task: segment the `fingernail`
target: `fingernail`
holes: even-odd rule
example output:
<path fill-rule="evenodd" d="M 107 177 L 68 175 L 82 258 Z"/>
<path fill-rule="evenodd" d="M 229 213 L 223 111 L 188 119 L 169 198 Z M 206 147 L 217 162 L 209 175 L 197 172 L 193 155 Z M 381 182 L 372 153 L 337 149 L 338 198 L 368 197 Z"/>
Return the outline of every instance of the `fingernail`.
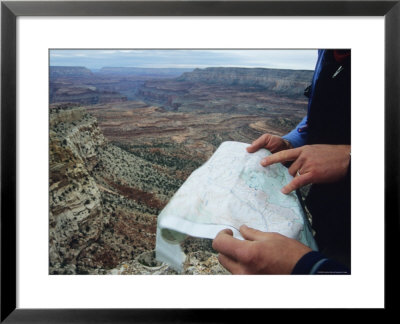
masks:
<path fill-rule="evenodd" d="M 264 166 L 266 165 L 268 160 L 266 159 L 268 158 L 264 158 L 261 162 L 261 165 Z"/>
<path fill-rule="evenodd" d="M 288 194 L 288 192 L 289 192 L 287 188 L 285 188 L 285 187 L 281 189 L 281 192 L 284 194 Z"/>

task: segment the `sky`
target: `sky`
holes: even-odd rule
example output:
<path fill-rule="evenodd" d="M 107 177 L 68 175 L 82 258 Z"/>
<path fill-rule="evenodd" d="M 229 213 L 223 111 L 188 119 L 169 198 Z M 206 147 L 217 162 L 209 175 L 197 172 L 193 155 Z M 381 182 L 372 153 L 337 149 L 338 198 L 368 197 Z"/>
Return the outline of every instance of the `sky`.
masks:
<path fill-rule="evenodd" d="M 50 66 L 83 66 L 89 69 L 99 69 L 103 67 L 131 67 L 154 68 L 200 68 L 220 66 L 229 67 L 254 67 L 288 69 L 305 70 L 314 70 L 317 58 L 317 50 L 268 50 L 252 49 L 248 50 L 230 49 L 221 50 L 217 49 L 210 50 L 188 49 L 106 49 L 87 50 L 89 49 L 53 49 L 49 51 L 49 58 Z"/>

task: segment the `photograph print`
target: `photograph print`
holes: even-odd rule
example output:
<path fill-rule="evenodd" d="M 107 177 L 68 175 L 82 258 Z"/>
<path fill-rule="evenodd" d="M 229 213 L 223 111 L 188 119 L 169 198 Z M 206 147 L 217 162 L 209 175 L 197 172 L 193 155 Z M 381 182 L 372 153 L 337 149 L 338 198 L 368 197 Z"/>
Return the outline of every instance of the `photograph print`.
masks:
<path fill-rule="evenodd" d="M 49 49 L 49 275 L 182 275 L 283 274 L 351 274 L 350 234 L 351 120 L 351 51 L 346 49 L 161 49 Z"/>

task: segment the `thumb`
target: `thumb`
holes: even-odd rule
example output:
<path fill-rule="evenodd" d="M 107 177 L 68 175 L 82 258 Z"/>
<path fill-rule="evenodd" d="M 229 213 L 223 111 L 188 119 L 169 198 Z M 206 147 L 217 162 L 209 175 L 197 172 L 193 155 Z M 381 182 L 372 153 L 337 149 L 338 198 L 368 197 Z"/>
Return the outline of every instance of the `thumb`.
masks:
<path fill-rule="evenodd" d="M 256 145 L 254 143 L 252 144 L 246 148 L 247 152 L 249 153 L 253 153 L 257 151 L 261 148 L 260 146 Z"/>
<path fill-rule="evenodd" d="M 247 147 L 247 152 L 249 153 L 253 153 L 257 151 L 262 148 L 268 147 L 268 144 L 270 140 L 271 136 L 270 134 L 264 134 L 254 141 L 253 141 L 251 145 Z"/>
<path fill-rule="evenodd" d="M 251 241 L 260 241 L 264 239 L 264 237 L 265 233 L 261 231 L 249 227 L 245 225 L 242 225 L 240 228 L 240 232 L 244 239 Z"/>

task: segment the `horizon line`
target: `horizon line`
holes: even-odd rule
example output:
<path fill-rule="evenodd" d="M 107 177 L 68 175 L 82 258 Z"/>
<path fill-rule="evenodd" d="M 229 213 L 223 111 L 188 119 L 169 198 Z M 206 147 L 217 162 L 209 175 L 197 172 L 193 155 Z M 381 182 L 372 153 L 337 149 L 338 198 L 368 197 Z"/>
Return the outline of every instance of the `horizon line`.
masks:
<path fill-rule="evenodd" d="M 177 67 L 173 66 L 169 67 L 152 67 L 130 66 L 103 66 L 99 68 L 93 68 L 82 65 L 53 65 L 49 64 L 49 67 L 76 67 L 85 68 L 89 70 L 100 70 L 106 68 L 120 68 L 153 69 L 153 70 L 160 69 L 196 69 L 219 68 L 235 68 L 258 69 L 264 69 L 285 70 L 308 71 L 313 71 L 313 69 L 297 68 L 285 68 L 273 67 L 251 66 L 226 65 L 222 66 L 218 65 L 218 66 L 209 65 L 202 67 L 197 66 L 193 67 Z"/>

